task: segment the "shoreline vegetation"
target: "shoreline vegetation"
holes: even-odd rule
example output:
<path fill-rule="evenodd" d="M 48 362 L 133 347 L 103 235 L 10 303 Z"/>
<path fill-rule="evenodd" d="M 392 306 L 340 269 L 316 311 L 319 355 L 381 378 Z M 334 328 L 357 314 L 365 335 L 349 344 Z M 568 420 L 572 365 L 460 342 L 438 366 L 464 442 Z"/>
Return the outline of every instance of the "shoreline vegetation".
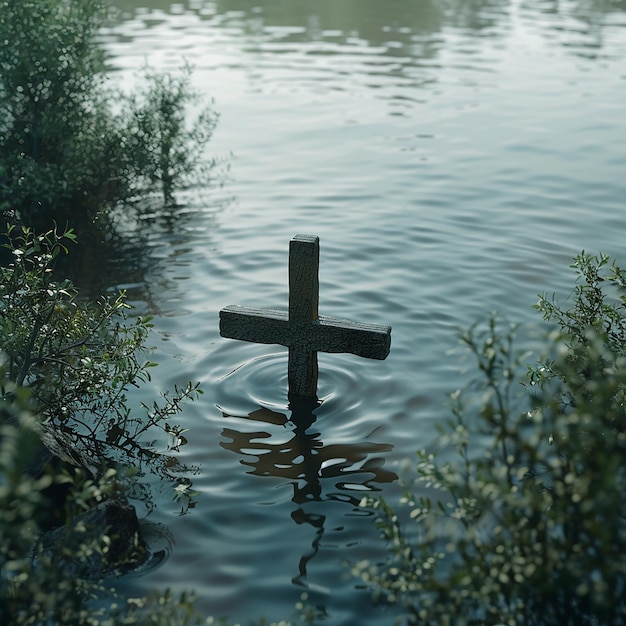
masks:
<path fill-rule="evenodd" d="M 108 18 L 105 0 L 4 0 L 0 17 L 0 99 L 0 210 L 8 223 L 36 227 L 40 233 L 57 224 L 70 223 L 76 230 L 77 224 L 91 222 L 109 208 L 155 192 L 160 193 L 165 205 L 173 205 L 175 191 L 210 175 L 211 164 L 203 154 L 219 117 L 210 105 L 202 108 L 193 120 L 189 119 L 189 106 L 199 104 L 200 95 L 191 88 L 191 68 L 184 63 L 175 74 L 165 74 L 146 68 L 137 88 L 129 93 L 113 87 L 105 71 L 105 55 L 96 37 Z"/>
<path fill-rule="evenodd" d="M 378 525 L 389 549 L 386 563 L 359 562 L 353 566 L 352 573 L 373 589 L 379 600 L 400 606 L 406 613 L 405 623 L 433 626 L 456 625 L 533 626 L 626 624 L 626 411 L 626 272 L 604 255 L 589 255 L 583 251 L 571 264 L 577 275 L 573 296 L 564 306 L 544 293 L 534 307 L 548 324 L 543 358 L 536 362 L 516 344 L 516 327 L 494 317 L 460 334 L 475 363 L 473 382 L 451 395 L 451 417 L 442 429 L 437 451 L 419 450 L 413 473 L 405 478 L 403 499 L 392 506 L 382 498 L 366 499 L 361 504 L 375 511 Z"/>
<path fill-rule="evenodd" d="M 151 511 L 154 481 L 168 487 L 176 507 L 184 514 L 194 507 L 193 473 L 199 468 L 183 466 L 177 455 L 187 438 L 177 418 L 184 404 L 203 392 L 193 382 L 166 392 L 150 404 L 133 406 L 127 392 L 148 382 L 153 366 L 146 343 L 151 326 L 150 317 L 130 318 L 124 293 L 87 302 L 69 280 L 57 279 L 59 260 L 80 244 L 76 234 L 115 209 L 159 193 L 166 208 L 175 204 L 175 192 L 210 174 L 212 163 L 203 155 L 219 117 L 211 106 L 203 107 L 192 121 L 187 111 L 201 97 L 190 88 L 191 67 L 184 65 L 177 74 L 161 74 L 147 68 L 139 88 L 127 94 L 111 87 L 104 69 L 105 56 L 96 36 L 109 17 L 105 0 L 4 0 L 0 17 L 0 209 L 7 230 L 1 235 L 0 362 L 0 622 L 8 624 L 187 624 L 196 619 L 189 596 L 155 592 L 147 598 L 121 598 L 106 580 L 140 568 L 154 556 L 143 536 L 141 518 Z M 167 541 L 167 528 L 159 529 Z"/>
<path fill-rule="evenodd" d="M 125 95 L 109 88 L 96 33 L 108 18 L 104 0 L 5 0 L 0 17 L 0 208 L 5 224 L 0 289 L 0 622 L 10 624 L 113 626 L 119 624 L 172 625 L 230 623 L 197 615 L 191 594 L 174 595 L 166 590 L 141 598 L 120 597 L 109 580 L 140 567 L 153 556 L 142 534 L 142 518 L 152 507 L 151 485 L 157 480 L 169 488 L 176 507 L 184 514 L 194 508 L 193 475 L 199 468 L 183 466 L 177 455 L 189 436 L 178 420 L 183 405 L 203 393 L 196 383 L 174 388 L 151 403 L 133 407 L 128 391 L 150 381 L 149 317 L 130 318 L 124 295 L 87 302 L 69 281 L 57 278 L 59 260 L 79 243 L 74 229 L 106 215 L 107 210 L 157 192 L 166 207 L 175 204 L 175 193 L 198 176 L 210 176 L 212 163 L 203 156 L 218 118 L 210 106 L 189 122 L 186 108 L 200 97 L 189 88 L 190 67 L 173 76 L 148 71 L 140 90 Z M 405 498 L 394 504 L 381 497 L 361 501 L 373 516 L 389 549 L 385 563 L 356 562 L 350 568 L 356 584 L 365 584 L 377 602 L 393 605 L 408 625 L 579 626 L 626 623 L 626 415 L 626 273 L 604 256 L 581 253 L 572 264 L 577 276 L 573 297 L 565 306 L 543 294 L 536 307 L 547 324 L 544 356 L 538 361 L 518 347 L 515 326 L 493 317 L 460 334 L 474 361 L 475 380 L 451 395 L 451 417 L 442 428 L 437 451 L 418 450 L 414 473 L 404 477 Z M 323 623 L 328 615 L 303 595 L 290 623 Z"/>

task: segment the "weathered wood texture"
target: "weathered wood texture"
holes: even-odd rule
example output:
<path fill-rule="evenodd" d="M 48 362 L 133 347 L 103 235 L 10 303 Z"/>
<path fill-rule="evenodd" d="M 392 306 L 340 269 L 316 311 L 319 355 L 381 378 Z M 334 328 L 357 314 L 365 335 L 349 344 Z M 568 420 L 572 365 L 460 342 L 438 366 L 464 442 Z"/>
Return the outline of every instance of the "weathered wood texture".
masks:
<path fill-rule="evenodd" d="M 340 318 L 322 315 L 305 325 L 291 323 L 287 311 L 252 308 L 235 305 L 229 305 L 220 311 L 220 334 L 224 337 L 257 343 L 277 344 L 289 347 L 298 346 L 320 352 L 335 353 L 350 353 L 366 358 L 383 360 L 388 356 L 390 348 L 390 327 L 356 322 Z"/>
<path fill-rule="evenodd" d="M 232 305 L 220 310 L 220 336 L 251 342 L 282 345 L 289 348 L 288 374 L 289 396 L 314 397 L 317 392 L 317 352 L 340 353 L 351 353 L 362 357 L 383 360 L 389 355 L 391 327 L 371 324 L 365 324 L 318 314 L 319 290 L 319 237 L 307 235 L 297 235 L 290 241 L 289 264 L 289 311 L 243 307 Z"/>

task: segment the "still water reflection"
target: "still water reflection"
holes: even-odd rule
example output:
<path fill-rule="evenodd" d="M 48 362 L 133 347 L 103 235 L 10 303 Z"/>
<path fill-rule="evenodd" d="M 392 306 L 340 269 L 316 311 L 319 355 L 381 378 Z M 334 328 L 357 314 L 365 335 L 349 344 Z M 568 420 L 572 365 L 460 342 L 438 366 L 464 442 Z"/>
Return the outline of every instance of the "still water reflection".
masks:
<path fill-rule="evenodd" d="M 346 561 L 383 558 L 384 550 L 369 516 L 355 506 L 362 495 L 378 489 L 392 502 L 400 490 L 394 478 L 418 447 L 434 445 L 438 425 L 449 416 L 444 395 L 462 382 L 458 359 L 447 356 L 455 344 L 455 331 L 496 308 L 522 323 L 536 320 L 530 308 L 540 290 L 565 295 L 572 288 L 567 265 L 579 250 L 600 251 L 624 260 L 626 96 L 626 3 L 622 0 L 318 0 L 199 0 L 173 3 L 156 0 L 115 0 L 119 18 L 103 33 L 113 80 L 129 86 L 144 63 L 172 70 L 188 60 L 195 66 L 194 85 L 215 102 L 221 118 L 210 149 L 224 165 L 211 182 L 180 194 L 178 207 L 165 209 L 156 202 L 133 212 L 124 207 L 77 266 L 80 283 L 97 291 L 125 287 L 140 310 L 154 312 L 158 367 L 149 392 L 201 378 L 206 395 L 186 412 L 190 432 L 185 461 L 204 468 L 193 484 L 200 492 L 197 509 L 183 518 L 164 500 L 156 517 L 170 527 L 177 543 L 167 563 L 137 584 L 197 589 L 202 610 L 246 622 L 263 615 L 277 620 L 290 615 L 304 585 L 329 614 L 325 624 L 386 626 L 393 620 L 387 609 L 370 605 L 369 594 L 346 575 Z M 287 308 L 287 243 L 297 231 L 319 235 L 324 261 L 320 270 L 320 312 L 394 327 L 394 346 L 386 362 L 356 362 L 349 355 L 320 356 L 320 405 L 307 413 L 310 425 L 298 427 L 287 404 L 287 354 L 271 346 L 241 345 L 219 338 L 218 311 L 227 304 Z"/>
<path fill-rule="evenodd" d="M 330 500 L 348 505 L 347 514 L 353 516 L 368 515 L 367 511 L 358 508 L 362 497 L 370 492 L 380 490 L 381 483 L 390 483 L 398 478 L 396 474 L 384 468 L 385 458 L 381 454 L 390 450 L 391 445 L 368 442 L 323 445 L 320 432 L 313 432 L 309 430 L 316 420 L 315 412 L 320 406 L 319 402 L 309 399 L 292 402 L 289 408 L 289 415 L 262 407 L 244 416 L 234 416 L 223 413 L 224 418 L 236 417 L 258 423 L 281 427 L 283 437 L 273 437 L 271 433 L 264 430 L 241 432 L 231 428 L 223 428 L 221 446 L 242 456 L 240 463 L 251 468 L 247 473 L 259 476 L 273 476 L 286 480 L 293 488 L 292 502 L 298 506 L 291 513 L 291 517 L 296 524 L 308 524 L 316 530 L 310 551 L 301 556 L 298 566 L 298 575 L 292 578 L 292 582 L 308 588 L 307 565 L 318 552 L 325 528 L 326 516 L 307 509 L 306 504 L 310 502 Z M 284 431 L 289 424 L 293 428 Z"/>

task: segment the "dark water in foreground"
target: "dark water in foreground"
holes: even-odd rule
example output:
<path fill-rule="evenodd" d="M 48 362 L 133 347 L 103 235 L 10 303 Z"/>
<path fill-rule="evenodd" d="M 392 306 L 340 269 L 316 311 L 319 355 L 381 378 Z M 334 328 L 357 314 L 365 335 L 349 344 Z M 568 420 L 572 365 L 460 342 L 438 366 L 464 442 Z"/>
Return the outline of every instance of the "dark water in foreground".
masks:
<path fill-rule="evenodd" d="M 139 220 L 127 216 L 104 259 L 95 255 L 81 277 L 96 288 L 126 287 L 138 308 L 155 313 L 156 370 L 152 390 L 200 379 L 206 394 L 184 412 L 190 440 L 183 457 L 203 467 L 193 486 L 201 492 L 192 514 L 178 518 L 175 506 L 164 500 L 153 518 L 170 526 L 177 544 L 165 565 L 132 584 L 197 589 L 202 610 L 246 623 L 255 617 L 288 618 L 302 591 L 328 611 L 327 624 L 387 625 L 392 618 L 346 575 L 348 561 L 381 558 L 384 549 L 367 513 L 356 506 L 363 495 L 378 490 L 393 501 L 399 491 L 394 479 L 417 448 L 436 441 L 436 428 L 447 416 L 445 395 L 459 384 L 459 360 L 448 353 L 456 344 L 456 331 L 497 308 L 520 322 L 536 320 L 530 308 L 540 291 L 564 292 L 572 283 L 567 265 L 581 248 L 625 259 L 626 3 L 605 1 L 491 0 L 429 2 L 406 0 L 260 1 L 119 2 L 125 17 L 106 37 L 116 80 L 130 81 L 146 60 L 154 67 L 177 68 L 186 57 L 195 67 L 194 81 L 222 114 L 210 153 L 230 158 L 230 174 L 182 195 L 177 210 L 157 210 Z M 320 312 L 393 327 L 391 354 L 386 361 L 368 361 L 345 355 L 320 355 L 320 406 L 313 426 L 304 432 L 291 425 L 287 403 L 285 350 L 219 338 L 218 310 L 229 304 L 286 308 L 288 240 L 296 233 L 316 234 L 321 238 Z"/>

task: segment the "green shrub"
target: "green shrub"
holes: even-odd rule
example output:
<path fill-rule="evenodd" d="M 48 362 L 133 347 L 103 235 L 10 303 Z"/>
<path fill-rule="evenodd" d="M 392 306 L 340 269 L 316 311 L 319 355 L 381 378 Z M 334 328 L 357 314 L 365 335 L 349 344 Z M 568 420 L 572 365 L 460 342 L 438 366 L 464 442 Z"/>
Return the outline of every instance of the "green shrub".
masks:
<path fill-rule="evenodd" d="M 0 391 L 5 397 L 13 387 L 29 391 L 32 412 L 40 419 L 42 435 L 50 446 L 55 445 L 69 457 L 79 455 L 81 464 L 99 475 L 123 461 L 124 471 L 118 476 L 137 497 L 139 489 L 148 507 L 151 499 L 138 481 L 146 469 L 176 485 L 174 495 L 188 505 L 189 468 L 178 463 L 176 457 L 156 450 L 155 432 L 162 437 L 161 448 L 175 450 L 185 442 L 183 428 L 170 421 L 179 412 L 181 403 L 200 392 L 197 385 L 188 384 L 149 406 L 144 405 L 142 414 L 130 409 L 126 393 L 130 387 L 137 387 L 150 379 L 150 370 L 155 364 L 149 360 L 145 341 L 151 325 L 149 317 L 141 317 L 130 323 L 125 320 L 124 293 L 114 299 L 103 298 L 96 304 L 78 300 L 76 289 L 68 281 L 60 282 L 53 280 L 52 267 L 57 257 L 75 237 L 71 230 L 59 236 L 54 230 L 38 236 L 29 228 L 9 227 L 8 237 L 13 241 L 5 246 L 12 251 L 13 262 L 0 270 L 0 344 L 3 348 L 4 361 L 0 369 Z"/>
<path fill-rule="evenodd" d="M 112 588 L 102 581 L 80 576 L 68 564 L 41 551 L 38 543 L 43 535 L 41 517 L 51 505 L 47 492 L 55 484 L 71 488 L 67 503 L 68 515 L 85 500 L 99 501 L 115 490 L 115 473 L 111 471 L 97 481 L 85 482 L 79 473 L 45 474 L 36 478 L 23 472 L 24 456 L 32 453 L 32 440 L 37 437 L 39 421 L 30 414 L 24 397 L 14 398 L 11 402 L 3 401 L 0 406 L 2 421 L 0 428 L 0 623 L 15 626 L 29 625 L 52 626 L 115 626 L 126 624 L 164 626 L 182 626 L 199 622 L 190 597 L 185 594 L 175 598 L 170 592 L 154 593 L 147 597 L 123 598 Z M 106 553 L 114 537 L 114 528 L 107 534 L 95 534 L 83 527 L 79 543 L 72 546 L 71 562 L 86 561 L 94 554 Z"/>
<path fill-rule="evenodd" d="M 190 89 L 190 67 L 185 67 L 179 75 L 162 75 L 146 70 L 146 84 L 126 98 L 125 140 L 124 148 L 140 185 L 146 189 L 160 190 L 167 205 L 174 203 L 174 190 L 187 181 L 191 182 L 200 173 L 207 177 L 211 164 L 202 167 L 205 158 L 202 153 L 211 136 L 217 121 L 215 113 L 209 108 L 203 109 L 191 126 L 186 124 L 187 106 L 199 101 L 199 95 Z"/>
<path fill-rule="evenodd" d="M 626 449 L 624 399 L 626 384 L 625 298 L 619 294 L 626 275 L 616 266 L 607 269 L 607 258 L 582 254 L 573 264 L 583 281 L 577 286 L 573 308 L 565 309 L 543 295 L 537 308 L 558 327 L 551 337 L 552 356 L 522 375 L 525 356 L 515 352 L 515 330 L 493 320 L 484 327 L 476 326 L 462 337 L 477 360 L 478 378 L 466 391 L 453 394 L 453 417 L 442 434 L 440 455 L 419 451 L 417 469 L 400 506 L 392 507 L 382 499 L 363 502 L 376 510 L 380 528 L 389 545 L 389 560 L 383 564 L 358 563 L 353 572 L 373 587 L 380 598 L 406 608 L 406 623 L 443 626 L 447 624 L 533 625 L 617 625 L 626 623 Z"/>
<path fill-rule="evenodd" d="M 190 88 L 188 71 L 177 77 L 148 75 L 148 89 L 141 96 L 124 96 L 108 87 L 104 72 L 103 52 L 96 35 L 106 19 L 104 0 L 2 0 L 0 13 L 0 210 L 14 222 L 49 227 L 53 222 L 91 220 L 98 211 L 110 205 L 151 189 L 144 184 L 159 179 L 166 202 L 171 202 L 173 190 L 183 183 L 183 174 L 200 164 L 195 159 L 210 137 L 216 117 L 207 107 L 190 131 L 184 125 L 184 108 L 196 97 Z"/>
<path fill-rule="evenodd" d="M 196 619 L 189 598 L 166 593 L 147 598 L 121 599 L 99 579 L 111 570 L 97 566 L 109 559 L 123 529 L 90 525 L 79 516 L 106 502 L 126 503 L 127 497 L 151 505 L 149 473 L 163 478 L 184 511 L 193 505 L 189 469 L 178 463 L 175 452 L 185 443 L 182 427 L 173 422 L 183 402 L 199 393 L 197 386 L 188 385 L 139 412 L 131 410 L 126 393 L 131 386 L 138 386 L 149 379 L 150 363 L 145 345 L 150 320 L 143 318 L 131 323 L 124 319 L 124 297 L 92 304 L 79 300 L 73 285 L 52 279 L 52 269 L 57 256 L 75 239 L 72 232 L 36 235 L 30 228 L 9 228 L 7 245 L 14 261 L 0 270 L 0 345 L 4 346 L 0 361 L 0 624 L 173 624 L 187 624 Z M 116 567 L 128 559 L 131 566 L 136 554 L 117 554 Z M 53 540 L 59 527 L 64 541 Z"/>

